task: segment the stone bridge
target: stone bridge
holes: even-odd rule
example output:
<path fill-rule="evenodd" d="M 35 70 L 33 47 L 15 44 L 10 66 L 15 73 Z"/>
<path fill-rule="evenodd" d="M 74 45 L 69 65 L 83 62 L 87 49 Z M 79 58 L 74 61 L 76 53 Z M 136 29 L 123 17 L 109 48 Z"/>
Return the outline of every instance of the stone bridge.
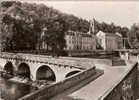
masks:
<path fill-rule="evenodd" d="M 83 68 L 71 65 L 72 64 L 68 63 L 62 59 L 49 57 L 47 56 L 40 56 L 28 54 L 16 53 L 9 53 L 4 52 L 0 53 L 0 66 L 2 70 L 5 70 L 13 74 L 23 75 L 33 80 L 47 79 L 57 82 L 65 79 L 65 78 L 78 72 L 80 72 L 84 70 Z"/>

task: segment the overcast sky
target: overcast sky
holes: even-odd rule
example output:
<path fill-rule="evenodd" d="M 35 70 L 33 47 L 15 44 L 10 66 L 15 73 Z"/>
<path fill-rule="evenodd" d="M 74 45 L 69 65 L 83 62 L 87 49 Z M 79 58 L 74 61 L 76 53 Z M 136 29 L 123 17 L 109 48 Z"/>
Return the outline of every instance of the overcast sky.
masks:
<path fill-rule="evenodd" d="M 100 22 L 105 21 L 103 22 L 109 23 L 113 22 L 114 23 L 117 25 L 125 26 L 129 27 L 134 23 L 139 23 L 139 2 L 135 1 L 119 1 L 115 2 L 111 1 L 105 2 L 107 1 L 45 1 L 41 1 L 37 3 L 43 3 L 50 7 L 52 7 L 66 13 L 70 14 L 74 14 L 76 16 L 84 18 L 88 20 L 93 18 L 93 17 Z"/>

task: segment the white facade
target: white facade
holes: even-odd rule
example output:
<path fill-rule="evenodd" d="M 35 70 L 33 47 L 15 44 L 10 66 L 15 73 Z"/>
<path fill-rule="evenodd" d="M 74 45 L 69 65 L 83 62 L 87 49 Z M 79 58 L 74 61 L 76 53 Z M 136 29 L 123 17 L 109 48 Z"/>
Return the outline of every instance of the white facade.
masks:
<path fill-rule="evenodd" d="M 97 36 L 98 43 L 99 43 L 101 47 L 105 50 L 111 50 L 122 49 L 123 47 L 123 43 L 121 35 L 120 37 L 119 34 L 110 33 L 106 33 L 101 31 L 99 31 L 96 36 Z"/>

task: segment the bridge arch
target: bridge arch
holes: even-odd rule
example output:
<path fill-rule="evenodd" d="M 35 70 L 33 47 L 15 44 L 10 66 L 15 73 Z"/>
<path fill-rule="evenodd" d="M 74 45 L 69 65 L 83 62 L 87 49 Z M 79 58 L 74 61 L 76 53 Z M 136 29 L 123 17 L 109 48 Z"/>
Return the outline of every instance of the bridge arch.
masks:
<path fill-rule="evenodd" d="M 21 63 L 18 67 L 18 71 L 17 71 L 19 76 L 26 77 L 30 79 L 31 79 L 30 75 L 31 77 L 31 74 L 29 65 L 25 63 Z"/>
<path fill-rule="evenodd" d="M 80 72 L 79 70 L 75 70 L 73 71 L 72 71 L 66 74 L 65 77 L 66 78 L 70 77 L 71 76 Z"/>
<path fill-rule="evenodd" d="M 14 68 L 12 62 L 9 61 L 5 64 L 4 69 L 5 71 L 10 74 L 13 75 L 14 71 Z"/>
<path fill-rule="evenodd" d="M 39 67 L 36 72 L 36 80 L 43 80 L 56 81 L 56 76 L 54 71 L 47 65 L 43 65 Z"/>

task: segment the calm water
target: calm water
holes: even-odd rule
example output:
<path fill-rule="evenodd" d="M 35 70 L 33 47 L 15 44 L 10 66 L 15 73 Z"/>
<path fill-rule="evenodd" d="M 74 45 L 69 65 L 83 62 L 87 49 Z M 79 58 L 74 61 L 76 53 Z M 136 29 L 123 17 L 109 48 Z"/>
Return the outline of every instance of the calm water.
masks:
<path fill-rule="evenodd" d="M 31 92 L 33 89 L 31 86 L 24 84 L 12 82 L 7 80 L 0 77 L 0 100 L 1 100 L 1 98 L 5 100 L 16 100 L 21 97 Z"/>

